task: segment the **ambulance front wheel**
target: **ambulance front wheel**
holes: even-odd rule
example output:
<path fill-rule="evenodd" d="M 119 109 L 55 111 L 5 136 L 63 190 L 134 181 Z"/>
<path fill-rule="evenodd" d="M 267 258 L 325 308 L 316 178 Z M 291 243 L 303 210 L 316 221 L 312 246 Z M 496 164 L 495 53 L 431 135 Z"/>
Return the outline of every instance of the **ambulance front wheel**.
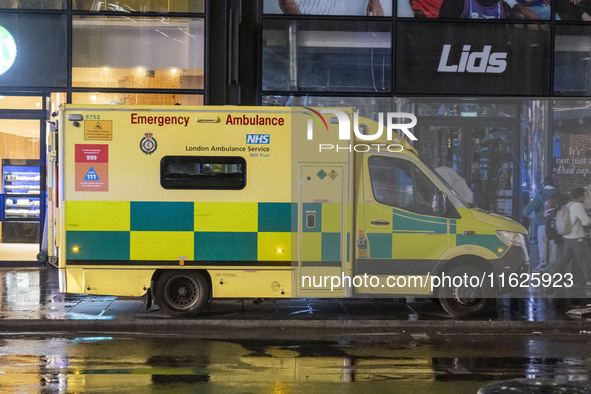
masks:
<path fill-rule="evenodd" d="M 440 288 L 439 295 L 439 301 L 442 307 L 447 313 L 456 318 L 479 316 L 489 314 L 493 309 L 495 302 L 492 289 L 486 286 L 471 286 L 458 280 L 450 286 Z M 462 265 L 453 269 L 449 272 L 449 276 L 457 278 L 472 277 L 481 278 L 484 271 L 480 268 L 467 265 Z"/>
<path fill-rule="evenodd" d="M 164 272 L 157 281 L 155 292 L 155 296 L 156 302 L 164 312 L 172 316 L 179 317 L 190 317 L 199 314 L 208 304 L 210 297 L 210 287 L 206 278 L 199 272 L 188 270 L 170 270 Z"/>

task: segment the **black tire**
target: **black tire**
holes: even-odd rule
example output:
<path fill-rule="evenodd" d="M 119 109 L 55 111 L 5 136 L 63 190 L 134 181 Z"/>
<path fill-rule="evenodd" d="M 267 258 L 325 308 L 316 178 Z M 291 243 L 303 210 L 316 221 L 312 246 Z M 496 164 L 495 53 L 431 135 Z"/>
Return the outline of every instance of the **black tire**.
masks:
<path fill-rule="evenodd" d="M 163 273 L 158 280 L 155 287 L 155 301 L 164 312 L 175 317 L 191 317 L 200 313 L 208 304 L 210 297 L 210 286 L 207 280 L 201 273 L 190 270 L 168 270 Z"/>
<path fill-rule="evenodd" d="M 41 252 L 37 254 L 36 258 L 38 262 L 42 263 L 46 263 L 47 261 L 48 255 L 46 253 L 42 252 Z"/>
<path fill-rule="evenodd" d="M 494 290 L 490 287 L 490 283 L 486 283 L 480 287 L 460 286 L 442 287 L 439 291 L 439 301 L 443 309 L 449 314 L 455 318 L 459 318 L 479 316 L 489 314 L 493 311 L 495 303 L 494 294 Z M 466 274 L 468 278 L 474 276 L 480 280 L 485 271 L 480 268 L 468 265 L 461 265 L 450 270 L 446 275 L 452 278 L 457 277 L 462 277 Z"/>

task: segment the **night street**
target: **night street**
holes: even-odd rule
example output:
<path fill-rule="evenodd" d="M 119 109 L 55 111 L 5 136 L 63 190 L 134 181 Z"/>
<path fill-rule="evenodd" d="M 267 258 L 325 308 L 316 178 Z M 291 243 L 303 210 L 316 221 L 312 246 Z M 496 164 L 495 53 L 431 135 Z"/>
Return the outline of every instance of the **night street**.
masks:
<path fill-rule="evenodd" d="M 591 0 L 0 0 L 0 393 L 212 393 L 591 394 Z"/>

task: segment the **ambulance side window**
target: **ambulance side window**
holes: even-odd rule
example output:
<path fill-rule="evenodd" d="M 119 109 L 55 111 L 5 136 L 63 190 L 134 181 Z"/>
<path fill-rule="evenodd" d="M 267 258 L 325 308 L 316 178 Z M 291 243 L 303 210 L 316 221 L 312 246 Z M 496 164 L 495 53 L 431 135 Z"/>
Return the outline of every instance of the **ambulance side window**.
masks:
<path fill-rule="evenodd" d="M 415 203 L 415 207 L 414 211 L 421 214 L 432 215 L 436 215 L 436 208 L 437 188 L 424 173 L 414 166 L 414 188 L 413 199 Z"/>
<path fill-rule="evenodd" d="M 244 158 L 240 157 L 210 156 L 166 156 L 162 158 L 160 165 L 160 182 L 162 187 L 166 189 L 194 189 L 223 190 L 238 190 L 243 189 L 246 185 L 246 162 Z"/>
<path fill-rule="evenodd" d="M 437 188 L 423 172 L 417 167 L 409 161 L 389 157 L 377 156 L 373 156 L 369 158 L 369 169 L 371 182 L 375 200 L 381 203 L 417 213 L 425 215 L 436 215 L 436 207 L 435 202 L 437 195 Z"/>
<path fill-rule="evenodd" d="M 407 210 L 411 210 L 413 204 L 412 199 L 412 169 L 409 162 L 402 160 L 387 157 L 377 156 L 373 156 L 369 158 L 369 169 L 374 198 L 381 203 Z"/>

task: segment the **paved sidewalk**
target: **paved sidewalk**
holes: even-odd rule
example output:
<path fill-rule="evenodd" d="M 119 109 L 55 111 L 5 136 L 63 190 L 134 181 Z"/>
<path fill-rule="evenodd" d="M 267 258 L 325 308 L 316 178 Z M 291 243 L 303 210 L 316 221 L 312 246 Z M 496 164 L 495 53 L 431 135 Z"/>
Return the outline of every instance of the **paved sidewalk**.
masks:
<path fill-rule="evenodd" d="M 147 310 L 147 299 L 133 299 L 122 297 L 60 294 L 58 290 L 57 270 L 53 268 L 43 269 L 6 268 L 0 270 L 1 289 L 0 310 L 0 332 L 66 332 L 91 331 L 96 332 L 163 333 L 189 334 L 201 337 L 260 337 L 262 329 L 268 335 L 278 335 L 292 338 L 299 335 L 307 337 L 350 334 L 395 335 L 408 331 L 435 331 L 443 333 L 480 335 L 527 334 L 591 334 L 591 319 L 571 317 L 565 313 L 571 306 L 565 303 L 546 299 L 499 299 L 496 313 L 489 318 L 454 320 L 447 315 L 437 303 L 424 299 L 310 299 L 268 300 L 258 305 L 249 300 L 226 299 L 215 300 L 203 314 L 193 319 L 175 319 L 169 317 L 154 306 Z"/>

